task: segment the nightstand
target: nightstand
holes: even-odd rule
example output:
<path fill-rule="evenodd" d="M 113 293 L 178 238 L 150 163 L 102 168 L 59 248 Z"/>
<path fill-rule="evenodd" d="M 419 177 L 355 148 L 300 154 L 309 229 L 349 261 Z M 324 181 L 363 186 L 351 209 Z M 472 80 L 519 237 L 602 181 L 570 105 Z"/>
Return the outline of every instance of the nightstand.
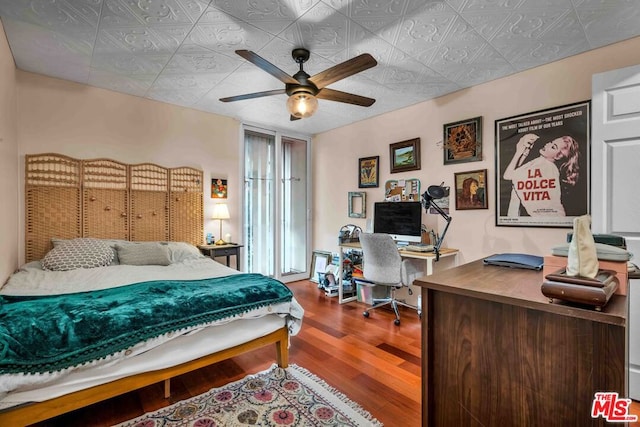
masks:
<path fill-rule="evenodd" d="M 215 260 L 216 257 L 226 256 L 226 264 L 229 268 L 230 264 L 230 257 L 235 255 L 236 259 L 236 269 L 240 271 L 240 248 L 244 247 L 242 245 L 231 243 L 220 245 L 203 245 L 197 246 L 203 254 L 208 256 Z"/>

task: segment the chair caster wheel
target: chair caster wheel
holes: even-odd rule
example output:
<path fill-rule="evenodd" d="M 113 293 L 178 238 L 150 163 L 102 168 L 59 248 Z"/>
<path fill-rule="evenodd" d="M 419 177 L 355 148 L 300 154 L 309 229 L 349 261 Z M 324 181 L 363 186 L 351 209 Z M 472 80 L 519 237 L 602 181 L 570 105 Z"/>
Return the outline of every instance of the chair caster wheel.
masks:
<path fill-rule="evenodd" d="M 399 326 L 401 322 L 400 321 L 399 319 L 395 319 L 394 322 L 395 325 L 398 326 Z"/>
<path fill-rule="evenodd" d="M 369 317 L 369 313 L 368 311 L 364 311 L 363 314 L 364 317 L 367 318 Z"/>

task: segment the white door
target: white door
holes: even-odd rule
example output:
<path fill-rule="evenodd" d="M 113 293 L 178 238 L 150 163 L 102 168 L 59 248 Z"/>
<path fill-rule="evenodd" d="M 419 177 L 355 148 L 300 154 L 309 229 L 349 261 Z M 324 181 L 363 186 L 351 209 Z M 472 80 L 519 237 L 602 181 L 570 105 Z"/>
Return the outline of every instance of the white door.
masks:
<path fill-rule="evenodd" d="M 594 75 L 592 82 L 592 104 L 593 108 L 592 123 L 592 227 L 594 233 L 606 233 L 619 235 L 625 237 L 628 249 L 635 255 L 633 261 L 640 265 L 640 193 L 638 189 L 640 185 L 640 66 L 635 66 Z M 640 280 L 635 280 L 630 283 L 628 328 L 629 338 L 629 397 L 640 401 Z"/>

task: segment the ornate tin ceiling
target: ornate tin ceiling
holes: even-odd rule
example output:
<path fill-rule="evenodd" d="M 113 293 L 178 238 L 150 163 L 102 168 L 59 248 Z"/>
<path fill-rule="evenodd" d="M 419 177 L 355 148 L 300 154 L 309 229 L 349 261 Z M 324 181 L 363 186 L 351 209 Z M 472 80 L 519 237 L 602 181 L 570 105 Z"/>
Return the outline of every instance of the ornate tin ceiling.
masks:
<path fill-rule="evenodd" d="M 612 43 L 640 35 L 640 0 L 457 0 L 435 1 L 395 0 L 0 0 L 0 16 L 18 69 L 223 115 L 302 134 L 314 134 L 361 120 Z M 374 98 L 378 101 L 368 108 L 322 100 L 314 117 L 291 122 L 285 106 L 286 94 L 222 104 L 221 97 L 282 88 L 283 83 L 235 54 L 236 49 L 250 49 L 291 75 L 299 69 L 290 55 L 294 47 L 304 47 L 312 51 L 304 70 L 312 75 L 364 52 L 372 54 L 378 62 L 378 66 L 332 84 L 330 88 Z"/>

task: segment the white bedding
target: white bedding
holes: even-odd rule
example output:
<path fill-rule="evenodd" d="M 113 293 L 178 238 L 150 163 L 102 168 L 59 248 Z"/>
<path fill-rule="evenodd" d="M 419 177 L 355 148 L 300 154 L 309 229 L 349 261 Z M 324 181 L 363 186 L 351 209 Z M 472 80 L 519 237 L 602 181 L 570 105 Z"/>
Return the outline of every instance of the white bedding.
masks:
<path fill-rule="evenodd" d="M 141 266 L 127 265 L 113 265 L 105 267 L 64 271 L 49 271 L 43 270 L 40 261 L 34 261 L 26 264 L 10 277 L 7 282 L 0 290 L 0 294 L 7 295 L 40 295 L 59 294 L 97 290 L 152 280 L 197 280 L 212 277 L 218 277 L 240 273 L 206 257 L 198 257 L 186 259 L 168 266 L 150 265 Z"/>
<path fill-rule="evenodd" d="M 294 335 L 299 331 L 304 311 L 295 298 L 292 301 L 258 309 L 208 324 L 196 326 L 148 340 L 116 354 L 88 365 L 72 367 L 61 371 L 39 374 L 0 374 L 0 409 L 30 401 L 42 401 L 74 391 L 105 383 L 118 378 L 182 363 L 265 335 L 287 325 L 290 335 Z M 38 261 L 26 264 L 0 288 L 0 295 L 37 295 L 58 294 L 89 291 L 153 280 L 196 280 L 240 273 L 205 257 L 194 257 L 166 266 L 145 266 L 113 265 L 106 267 L 65 271 L 44 271 Z"/>

